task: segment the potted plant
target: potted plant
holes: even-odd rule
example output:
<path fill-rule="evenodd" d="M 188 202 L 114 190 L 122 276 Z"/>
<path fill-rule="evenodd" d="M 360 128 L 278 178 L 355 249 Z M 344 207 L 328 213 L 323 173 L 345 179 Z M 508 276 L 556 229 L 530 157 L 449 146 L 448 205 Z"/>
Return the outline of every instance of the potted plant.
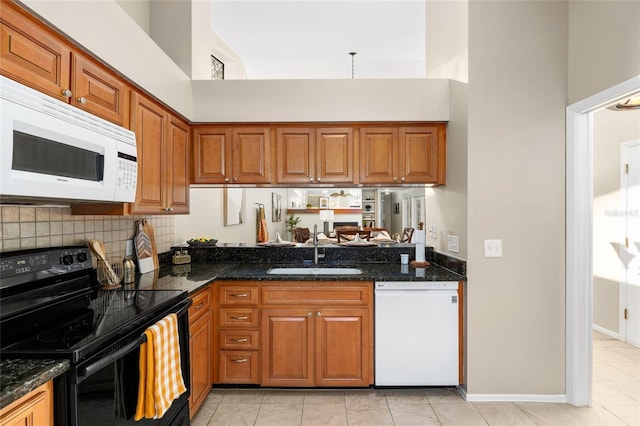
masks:
<path fill-rule="evenodd" d="M 286 225 L 287 229 L 291 236 L 291 240 L 293 240 L 294 233 L 294 229 L 295 229 L 301 220 L 301 218 L 291 213 L 288 213 L 286 221 Z"/>

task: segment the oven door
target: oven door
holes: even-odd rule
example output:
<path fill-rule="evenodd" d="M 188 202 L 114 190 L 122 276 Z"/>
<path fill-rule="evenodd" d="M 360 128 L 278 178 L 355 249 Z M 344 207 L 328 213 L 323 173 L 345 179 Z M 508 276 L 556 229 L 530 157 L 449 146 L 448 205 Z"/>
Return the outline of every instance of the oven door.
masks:
<path fill-rule="evenodd" d="M 146 327 L 134 331 L 124 338 L 95 355 L 71 368 L 66 376 L 67 386 L 67 409 L 68 421 L 61 419 L 60 424 L 77 426 L 92 425 L 167 425 L 176 426 L 189 425 L 188 399 L 190 390 L 189 373 L 188 319 L 187 314 L 189 302 L 178 311 L 178 321 L 182 375 L 187 389 L 178 399 L 174 400 L 170 408 L 160 420 L 144 419 L 137 422 L 133 420 L 137 403 L 139 370 L 139 347 L 144 341 L 143 331 Z M 172 312 L 165 312 L 148 325 L 150 325 Z"/>

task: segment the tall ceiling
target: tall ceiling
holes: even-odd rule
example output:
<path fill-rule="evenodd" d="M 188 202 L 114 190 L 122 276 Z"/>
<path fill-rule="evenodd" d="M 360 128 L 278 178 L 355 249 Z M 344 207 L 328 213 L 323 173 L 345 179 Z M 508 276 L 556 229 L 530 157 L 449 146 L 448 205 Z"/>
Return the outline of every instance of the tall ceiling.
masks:
<path fill-rule="evenodd" d="M 347 79 L 352 77 L 352 57 L 349 52 L 358 52 L 353 58 L 354 78 L 423 78 L 425 74 L 425 0 L 389 0 L 381 1 L 359 0 L 336 1 L 326 0 L 293 0 L 283 1 L 261 0 L 212 0 L 212 31 L 232 49 L 241 59 L 248 79 Z"/>

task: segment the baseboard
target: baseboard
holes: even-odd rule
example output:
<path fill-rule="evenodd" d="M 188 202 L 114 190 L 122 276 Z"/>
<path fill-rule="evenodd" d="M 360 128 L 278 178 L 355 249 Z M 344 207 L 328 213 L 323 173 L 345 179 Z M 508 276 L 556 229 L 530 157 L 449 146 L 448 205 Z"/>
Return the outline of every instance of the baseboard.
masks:
<path fill-rule="evenodd" d="M 622 340 L 619 334 L 619 333 L 610 330 L 600 326 L 593 324 L 592 327 L 593 330 L 618 340 Z"/>
<path fill-rule="evenodd" d="M 475 402 L 533 402 L 556 403 L 567 403 L 567 398 L 565 394 L 557 395 L 529 394 L 469 394 L 461 390 L 460 392 L 466 401 Z"/>

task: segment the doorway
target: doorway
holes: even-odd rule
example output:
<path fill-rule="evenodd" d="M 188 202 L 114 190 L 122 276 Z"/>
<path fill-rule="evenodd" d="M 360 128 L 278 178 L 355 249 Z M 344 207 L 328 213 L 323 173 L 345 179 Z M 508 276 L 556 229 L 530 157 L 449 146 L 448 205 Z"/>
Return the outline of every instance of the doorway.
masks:
<path fill-rule="evenodd" d="M 625 268 L 624 280 L 621 284 L 620 299 L 620 306 L 623 312 L 620 319 L 620 328 L 622 340 L 636 347 L 640 347 L 640 319 L 638 315 L 640 311 L 640 166 L 640 139 L 622 144 L 620 153 L 622 169 L 620 177 L 621 185 L 621 193 L 623 200 L 624 242 L 620 248 L 620 258 Z"/>
<path fill-rule="evenodd" d="M 592 116 L 594 111 L 626 98 L 635 93 L 640 93 L 640 75 L 569 106 L 566 111 L 566 183 L 566 254 L 565 258 L 566 276 L 566 395 L 568 403 L 578 406 L 592 406 L 592 328 L 593 318 L 592 303 L 593 299 L 592 264 L 592 198 L 593 190 L 592 149 L 593 145 L 592 124 Z"/>

